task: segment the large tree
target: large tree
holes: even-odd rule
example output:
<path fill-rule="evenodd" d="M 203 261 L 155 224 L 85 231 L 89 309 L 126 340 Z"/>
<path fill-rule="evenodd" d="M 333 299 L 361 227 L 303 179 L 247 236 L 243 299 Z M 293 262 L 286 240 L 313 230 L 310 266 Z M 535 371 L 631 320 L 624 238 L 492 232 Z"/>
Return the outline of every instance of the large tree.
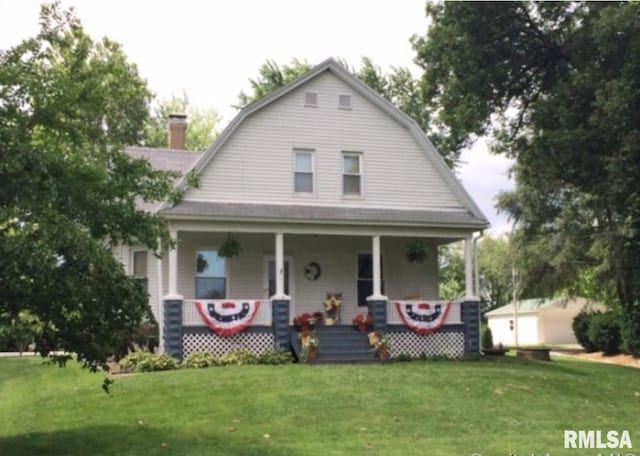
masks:
<path fill-rule="evenodd" d="M 124 147 L 141 139 L 151 95 L 134 65 L 128 62 L 120 46 L 109 40 L 93 41 L 86 33 L 72 10 L 64 10 L 55 3 L 42 6 L 39 33 L 14 47 L 0 52 L 0 264 L 0 313 L 13 320 L 24 310 L 40 319 L 44 326 L 37 348 L 44 354 L 53 349 L 62 349 L 77 353 L 79 360 L 93 368 L 100 366 L 119 343 L 118 335 L 134 329 L 146 318 L 151 318 L 145 293 L 138 283 L 126 275 L 121 264 L 112 256 L 111 247 L 118 243 L 141 243 L 153 249 L 169 241 L 163 219 L 136 209 L 136 200 L 155 201 L 178 197 L 173 190 L 174 175 L 154 171 L 146 161 L 132 159 L 124 153 Z"/>
<path fill-rule="evenodd" d="M 167 125 L 170 114 L 186 114 L 188 122 L 186 142 L 186 150 L 206 150 L 215 140 L 218 134 L 217 127 L 220 120 L 219 114 L 213 109 L 199 109 L 192 106 L 186 92 L 182 92 L 179 96 L 174 95 L 169 98 L 157 100 L 150 116 L 145 123 L 143 145 L 149 147 L 166 148 L 168 144 L 168 132 Z"/>
<path fill-rule="evenodd" d="M 401 110 L 415 120 L 422 129 L 438 147 L 443 139 L 442 129 L 430 121 L 432 112 L 426 102 L 425 93 L 419 79 L 415 78 L 407 68 L 399 67 L 392 67 L 390 72 L 386 73 L 368 57 L 363 57 L 359 68 L 354 68 L 345 61 L 340 59 L 339 63 L 370 87 L 395 105 Z M 293 59 L 289 65 L 280 65 L 268 59 L 259 69 L 257 78 L 249 80 L 251 88 L 250 93 L 240 92 L 237 108 L 242 108 L 260 99 L 295 79 L 310 70 L 312 66 L 305 60 Z M 447 163 L 452 167 L 456 165 L 461 151 L 448 148 L 438 148 Z"/>
<path fill-rule="evenodd" d="M 455 151 L 469 144 L 477 134 L 492 136 L 495 151 L 515 158 L 516 191 L 502 196 L 500 204 L 516 219 L 518 229 L 515 242 L 530 253 L 531 268 L 526 268 L 531 280 L 552 290 L 571 286 L 585 269 L 589 269 L 604 288 L 612 285 L 622 311 L 624 340 L 627 350 L 640 355 L 640 192 L 637 184 L 640 179 L 640 4 L 632 2 L 616 3 L 563 2 L 463 3 L 429 3 L 426 11 L 432 23 L 425 37 L 413 37 L 418 62 L 424 69 L 423 86 L 432 110 L 438 105 L 440 122 L 445 125 L 447 140 L 440 144 Z"/>

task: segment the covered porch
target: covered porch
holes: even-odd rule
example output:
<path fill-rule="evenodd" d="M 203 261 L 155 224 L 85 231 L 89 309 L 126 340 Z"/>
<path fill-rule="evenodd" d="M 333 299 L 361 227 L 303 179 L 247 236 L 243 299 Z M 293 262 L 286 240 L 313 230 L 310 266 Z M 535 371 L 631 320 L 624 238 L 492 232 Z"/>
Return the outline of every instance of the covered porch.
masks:
<path fill-rule="evenodd" d="M 217 351 L 246 346 L 249 339 L 262 340 L 253 346 L 290 348 L 291 326 L 296 315 L 324 311 L 323 302 L 331 295 L 338 295 L 342 303 L 337 325 L 351 326 L 353 318 L 360 313 L 371 313 L 374 317 L 374 330 L 403 332 L 403 324 L 395 303 L 438 303 L 438 245 L 465 239 L 466 283 L 466 301 L 475 303 L 474 256 L 474 233 L 467 229 L 380 226 L 372 227 L 359 225 L 337 226 L 326 224 L 290 224 L 187 221 L 173 221 L 171 232 L 177 246 L 165 255 L 159 267 L 163 306 L 159 306 L 159 320 L 163 322 L 163 350 L 180 357 L 191 351 L 213 346 L 205 343 L 186 343 L 195 338 L 201 341 L 215 337 L 206 327 L 196 304 L 258 303 L 257 309 L 244 333 L 215 343 Z M 451 329 L 464 327 L 464 303 L 453 302 L 445 324 Z M 238 257 L 224 258 L 216 252 L 230 235 L 241 245 Z M 423 261 L 410 262 L 407 257 L 407 245 L 418 240 L 426 251 Z"/>

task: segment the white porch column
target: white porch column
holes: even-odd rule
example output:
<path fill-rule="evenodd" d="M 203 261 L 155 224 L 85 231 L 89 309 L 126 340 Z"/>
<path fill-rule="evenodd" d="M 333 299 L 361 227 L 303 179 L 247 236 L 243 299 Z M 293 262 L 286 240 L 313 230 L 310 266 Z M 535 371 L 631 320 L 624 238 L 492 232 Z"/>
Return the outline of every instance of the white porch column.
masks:
<path fill-rule="evenodd" d="M 385 300 L 388 298 L 382 294 L 381 289 L 381 259 L 380 236 L 375 234 L 372 238 L 372 255 L 373 277 L 373 294 L 366 299 L 371 300 Z"/>
<path fill-rule="evenodd" d="M 270 298 L 275 299 L 290 299 L 285 293 L 284 286 L 284 276 L 285 272 L 284 259 L 284 234 L 281 232 L 275 234 L 275 274 L 276 286 L 275 295 Z"/>
<path fill-rule="evenodd" d="M 465 269 L 465 294 L 467 299 L 471 298 L 475 298 L 474 294 L 473 271 L 473 242 L 472 235 L 468 235 L 465 239 L 464 249 Z"/>
<path fill-rule="evenodd" d="M 176 243 L 174 248 L 168 251 L 168 295 L 164 296 L 164 300 L 182 300 L 183 298 L 177 291 L 178 260 L 177 231 L 172 229 L 170 232 L 171 239 Z"/>

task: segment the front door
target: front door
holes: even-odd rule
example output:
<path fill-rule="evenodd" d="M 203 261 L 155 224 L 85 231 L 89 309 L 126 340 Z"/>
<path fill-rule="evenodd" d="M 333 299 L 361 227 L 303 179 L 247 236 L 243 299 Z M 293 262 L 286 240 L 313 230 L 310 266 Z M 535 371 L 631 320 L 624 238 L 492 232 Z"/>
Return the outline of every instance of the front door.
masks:
<path fill-rule="evenodd" d="M 373 272 L 372 253 L 360 253 L 358 256 L 358 266 L 357 289 L 357 296 L 358 306 L 367 306 L 367 302 L 366 298 L 373 294 Z M 384 275 L 382 265 L 383 261 L 381 255 L 381 291 L 384 295 Z"/>

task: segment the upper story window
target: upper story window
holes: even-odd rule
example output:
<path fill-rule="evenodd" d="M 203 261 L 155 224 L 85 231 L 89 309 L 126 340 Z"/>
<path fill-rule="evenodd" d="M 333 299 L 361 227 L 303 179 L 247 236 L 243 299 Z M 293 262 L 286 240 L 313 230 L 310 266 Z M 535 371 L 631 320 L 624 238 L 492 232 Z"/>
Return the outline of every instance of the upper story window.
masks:
<path fill-rule="evenodd" d="M 362 156 L 358 153 L 346 152 L 342 154 L 343 166 L 343 195 L 362 195 Z"/>
<path fill-rule="evenodd" d="M 147 251 L 134 251 L 132 255 L 132 267 L 133 277 L 139 281 L 142 285 L 146 292 L 148 289 L 148 284 L 147 261 Z"/>
<path fill-rule="evenodd" d="M 338 105 L 339 109 L 351 110 L 351 96 L 349 95 L 339 95 Z"/>
<path fill-rule="evenodd" d="M 305 95 L 305 106 L 310 107 L 317 107 L 318 103 L 318 99 L 317 94 L 316 92 L 306 92 Z"/>
<path fill-rule="evenodd" d="M 196 262 L 196 299 L 226 299 L 226 261 L 224 257 L 219 256 L 217 250 L 198 250 Z"/>
<path fill-rule="evenodd" d="M 294 192 L 299 193 L 313 193 L 314 182 L 314 155 L 312 150 L 294 150 Z"/>

